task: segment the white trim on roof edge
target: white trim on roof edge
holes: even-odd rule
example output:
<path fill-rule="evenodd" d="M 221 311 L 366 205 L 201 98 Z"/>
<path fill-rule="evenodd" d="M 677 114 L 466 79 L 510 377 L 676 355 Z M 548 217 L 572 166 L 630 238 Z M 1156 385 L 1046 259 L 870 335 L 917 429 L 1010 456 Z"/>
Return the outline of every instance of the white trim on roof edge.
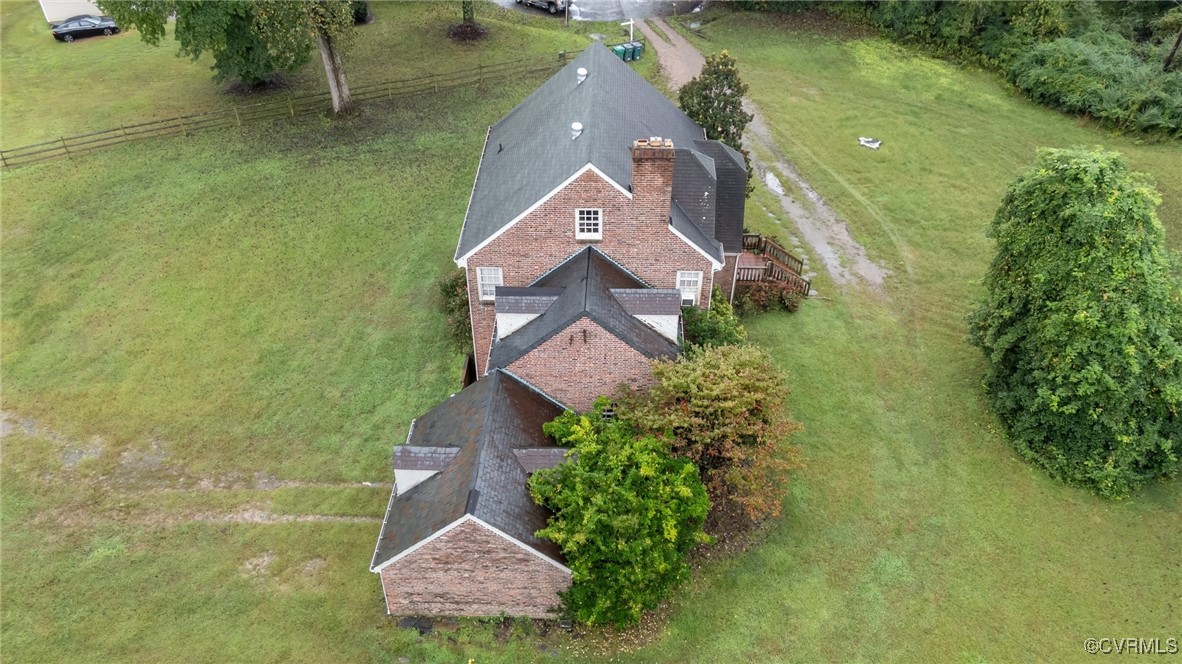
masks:
<path fill-rule="evenodd" d="M 457 251 L 453 257 L 459 265 L 458 251 L 459 253 L 459 243 L 463 236 L 463 231 L 466 226 L 470 209 L 474 195 L 477 177 L 473 177 L 474 179 L 467 208 L 465 212 L 464 222 L 461 229 L 460 238 L 457 242 Z M 490 125 L 486 132 L 486 137 L 478 164 L 477 175 L 478 175 L 483 162 L 483 158 L 487 151 L 488 143 L 491 133 L 492 125 Z M 467 267 L 462 264 L 461 267 Z"/>
<path fill-rule="evenodd" d="M 460 525 L 466 521 L 475 518 L 469 514 L 465 514 L 458 519 L 440 529 L 408 548 L 384 562 L 375 567 L 371 565 L 370 571 L 376 573 L 380 573 L 380 571 L 394 562 L 401 559 L 414 552 Z"/>
<path fill-rule="evenodd" d="M 667 226 L 673 234 L 698 252 L 703 256 L 708 259 L 712 266 L 712 272 L 719 272 L 722 268 L 724 264 L 719 262 L 700 247 L 693 242 L 686 236 L 680 232 L 671 224 Z"/>
<path fill-rule="evenodd" d="M 473 521 L 493 533 L 502 537 L 526 551 L 566 573 L 571 575 L 571 570 L 565 566 L 549 558 L 526 544 L 470 514 L 465 514 L 461 517 L 376 567 L 371 566 L 370 571 L 378 574 L 387 566 L 413 553 L 429 543 L 468 521 Z"/>
<path fill-rule="evenodd" d="M 472 520 L 494 533 L 497 534 L 542 560 L 552 565 L 558 569 L 568 574 L 572 573 L 569 568 L 555 561 L 517 539 L 474 516 L 469 515 Z"/>
<path fill-rule="evenodd" d="M 457 266 L 466 268 L 468 259 L 546 202 L 587 171 L 591 171 L 613 186 L 629 199 L 633 197 L 632 193 L 613 180 L 593 164 L 589 162 L 564 181 L 513 219 L 499 229 L 471 250 L 462 256 L 456 256 L 455 261 Z M 467 220 L 467 212 L 465 218 L 465 228 Z M 475 182 L 472 189 L 474 196 Z M 463 228 L 461 234 L 461 241 L 463 237 Z M 469 207 L 472 203 L 470 198 Z"/>

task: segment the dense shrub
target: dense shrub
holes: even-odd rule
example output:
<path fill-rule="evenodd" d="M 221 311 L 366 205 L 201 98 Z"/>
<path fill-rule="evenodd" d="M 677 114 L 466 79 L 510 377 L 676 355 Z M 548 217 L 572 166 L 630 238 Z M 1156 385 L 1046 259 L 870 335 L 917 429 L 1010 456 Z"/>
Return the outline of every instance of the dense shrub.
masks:
<path fill-rule="evenodd" d="M 672 586 L 688 576 L 687 554 L 696 545 L 710 541 L 702 529 L 710 504 L 694 464 L 670 454 L 667 443 L 652 436 L 638 436 L 631 427 L 617 419 L 605 420 L 600 414 L 605 403 L 601 400 L 595 412 L 584 417 L 569 411 L 544 427 L 545 432 L 573 450 L 573 458 L 553 469 L 536 472 L 529 482 L 534 500 L 555 512 L 547 527 L 537 534 L 558 544 L 572 572 L 572 587 L 561 595 L 567 615 L 585 623 L 627 625 L 638 621 L 643 611 L 654 609 Z"/>
<path fill-rule="evenodd" d="M 1063 480 L 1088 486 L 1108 497 L 1122 497 L 1146 482 L 1176 474 L 1179 468 L 1178 441 L 1182 440 L 1182 345 L 1182 305 L 1171 277 L 1162 228 L 1153 210 L 1160 199 L 1155 190 L 1130 172 L 1117 153 L 1077 150 L 1041 150 L 1036 166 L 1010 186 L 989 231 L 999 248 L 985 279 L 987 297 L 970 322 L 971 340 L 984 350 L 988 363 L 984 386 L 1010 440 L 1021 453 Z"/>
<path fill-rule="evenodd" d="M 789 435 L 801 426 L 787 417 L 787 379 L 764 352 L 756 346 L 744 345 L 698 349 L 688 356 L 654 365 L 655 385 L 643 392 L 619 396 L 620 416 L 644 432 L 672 438 L 672 451 L 697 463 L 713 501 L 731 500 L 740 505 L 750 519 L 757 520 L 777 515 L 787 491 L 789 472 L 800 466 L 799 449 L 786 443 Z"/>
<path fill-rule="evenodd" d="M 715 287 L 712 292 L 710 307 L 706 311 L 695 307 L 690 307 L 683 310 L 686 341 L 688 346 L 711 347 L 746 343 L 747 332 L 735 315 L 734 310 L 719 288 Z"/>
<path fill-rule="evenodd" d="M 1118 129 L 1182 137 L 1182 73 L 1163 73 L 1163 64 L 1178 31 L 1179 11 L 1172 2 L 1062 2 L 1055 0 L 1026 0 L 1011 2 L 947 2 L 888 0 L 881 2 L 818 3 L 827 12 L 846 20 L 872 25 L 894 41 L 921 45 L 937 54 L 994 68 L 1037 101 L 1070 112 L 1087 114 Z M 793 11 L 795 3 L 753 1 L 738 3 L 741 8 L 765 11 Z"/>
<path fill-rule="evenodd" d="M 470 347 L 472 340 L 471 322 L 469 310 L 467 275 L 463 269 L 457 269 L 446 274 L 438 281 L 437 286 L 442 309 L 446 317 L 448 337 L 451 342 L 462 349 Z"/>
<path fill-rule="evenodd" d="M 790 312 L 794 312 L 798 310 L 803 300 L 803 295 L 778 282 L 766 281 L 743 287 L 736 296 L 735 309 L 739 315 L 747 316 L 751 314 L 776 310 L 784 310 Z"/>
<path fill-rule="evenodd" d="M 1147 62 L 1133 55 L 1132 43 L 1116 34 L 1091 32 L 1078 39 L 1066 38 L 1036 45 L 1011 65 L 1007 73 L 1011 81 L 1037 101 L 1071 112 L 1088 114 L 1118 128 L 1182 136 L 1182 72 L 1162 72 L 1158 61 Z"/>

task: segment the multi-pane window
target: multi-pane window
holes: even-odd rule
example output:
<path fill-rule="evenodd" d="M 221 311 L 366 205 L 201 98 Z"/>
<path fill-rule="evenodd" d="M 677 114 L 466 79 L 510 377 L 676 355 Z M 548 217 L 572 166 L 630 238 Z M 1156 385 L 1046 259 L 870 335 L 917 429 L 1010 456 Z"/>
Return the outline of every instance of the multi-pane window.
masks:
<path fill-rule="evenodd" d="M 477 269 L 478 288 L 481 301 L 495 301 L 495 287 L 503 285 L 502 269 L 498 267 L 481 267 Z"/>
<path fill-rule="evenodd" d="M 602 220 L 601 209 L 578 209 L 576 212 L 576 239 L 587 240 L 595 240 L 602 239 Z"/>
<path fill-rule="evenodd" d="M 682 306 L 696 306 L 699 302 L 702 280 L 702 272 L 698 271 L 679 271 L 677 274 L 677 288 L 682 292 Z"/>

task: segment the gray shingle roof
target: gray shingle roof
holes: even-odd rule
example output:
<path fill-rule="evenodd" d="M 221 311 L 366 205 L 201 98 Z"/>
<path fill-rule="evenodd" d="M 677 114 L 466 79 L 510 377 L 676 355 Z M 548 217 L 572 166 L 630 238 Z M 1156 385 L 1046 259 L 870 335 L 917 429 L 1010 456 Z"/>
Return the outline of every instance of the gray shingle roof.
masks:
<path fill-rule="evenodd" d="M 545 526 L 549 513 L 531 501 L 526 483 L 529 476 L 513 451 L 520 448 L 555 448 L 553 442 L 543 434 L 541 426 L 563 412 L 555 403 L 502 371 L 495 371 L 416 419 L 406 446 L 397 446 L 394 453 L 398 463 L 410 458 L 437 466 L 437 473 L 401 495 L 392 495 L 371 563 L 371 570 L 469 513 L 527 545 L 556 562 L 563 563 L 558 548 L 551 542 L 534 537 L 534 533 Z"/>
<path fill-rule="evenodd" d="M 651 358 L 675 356 L 677 352 L 676 344 L 633 316 L 611 292 L 616 289 L 644 289 L 645 285 L 593 247 L 587 247 L 535 282 L 534 287 L 549 289 L 560 288 L 564 291 L 545 312 L 508 336 L 495 342 L 490 355 L 490 367 L 506 367 L 583 317 L 589 318 L 642 354 Z M 498 301 L 504 288 L 497 288 Z"/>
<path fill-rule="evenodd" d="M 681 315 L 681 292 L 675 289 L 613 289 L 611 292 L 629 314 L 636 315 Z"/>
<path fill-rule="evenodd" d="M 467 254 L 587 164 L 591 163 L 622 187 L 629 188 L 631 181 L 631 144 L 637 138 L 659 136 L 673 139 L 675 146 L 690 148 L 704 137 L 704 131 L 671 102 L 601 44 L 593 44 L 490 128 L 456 254 L 457 260 Z M 571 124 L 578 121 L 585 127 L 578 138 L 572 141 Z M 590 74 L 580 85 L 576 82 L 576 69 L 585 67 Z"/>

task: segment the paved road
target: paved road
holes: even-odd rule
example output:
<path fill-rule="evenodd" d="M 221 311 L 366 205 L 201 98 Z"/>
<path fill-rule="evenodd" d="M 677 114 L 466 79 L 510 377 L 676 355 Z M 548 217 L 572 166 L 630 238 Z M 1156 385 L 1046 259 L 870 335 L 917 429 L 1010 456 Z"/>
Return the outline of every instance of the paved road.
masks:
<path fill-rule="evenodd" d="M 696 6 L 701 4 L 701 0 L 683 0 L 679 2 L 673 2 L 669 0 L 574 0 L 571 11 L 571 17 L 577 20 L 602 21 L 625 20 L 629 18 L 640 19 L 659 16 L 667 16 L 690 11 Z M 514 0 L 495 0 L 500 6 L 544 14 L 545 10 L 516 4 Z"/>

